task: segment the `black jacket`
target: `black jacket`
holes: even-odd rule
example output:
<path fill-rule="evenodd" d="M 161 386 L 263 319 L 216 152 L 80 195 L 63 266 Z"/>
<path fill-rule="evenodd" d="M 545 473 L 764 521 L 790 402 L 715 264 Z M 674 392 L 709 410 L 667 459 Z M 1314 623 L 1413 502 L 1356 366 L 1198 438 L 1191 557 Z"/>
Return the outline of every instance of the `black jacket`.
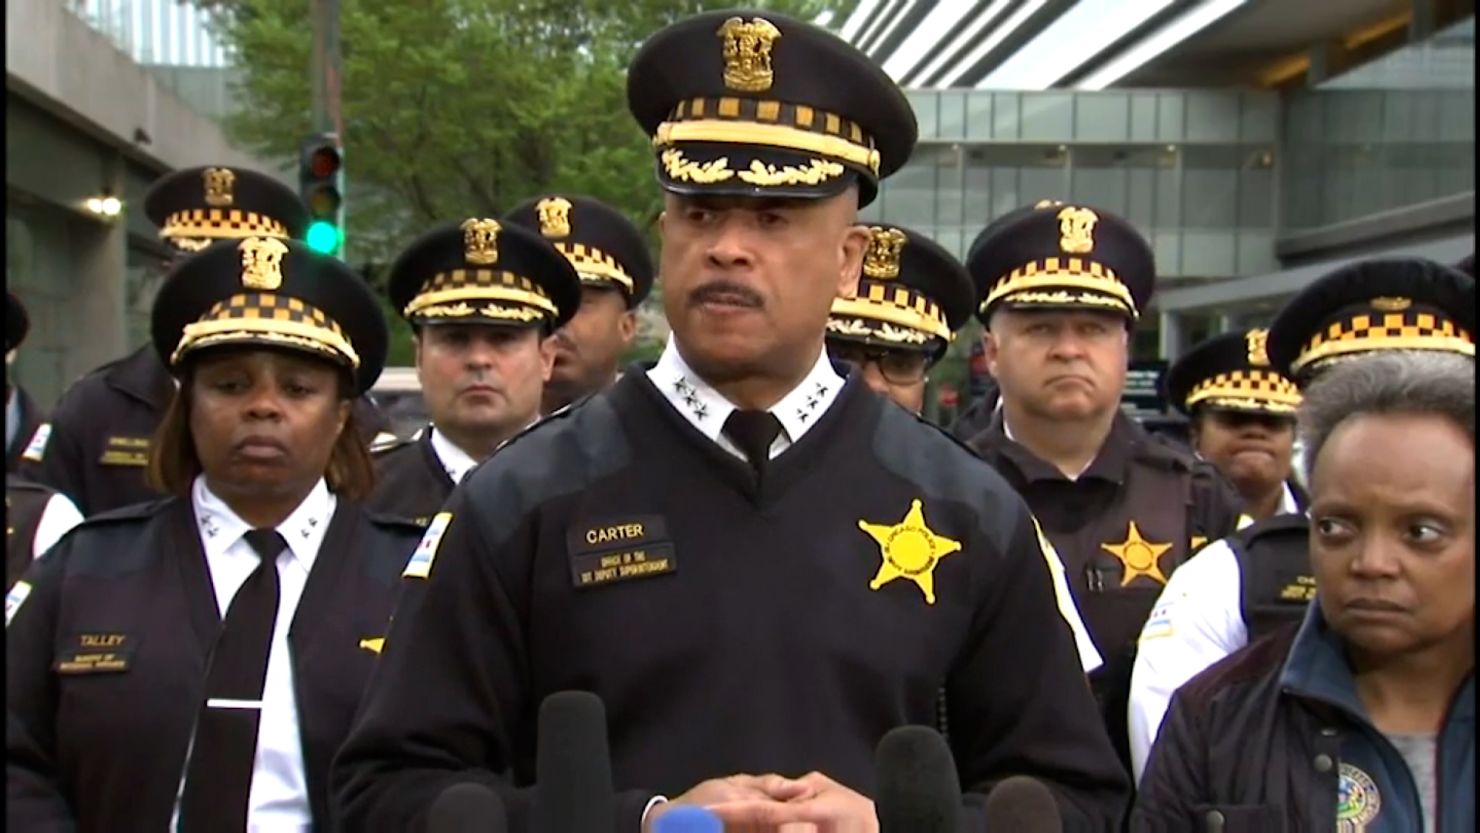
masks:
<path fill-rule="evenodd" d="M 896 725 L 935 723 L 944 688 L 955 758 L 967 796 L 963 817 L 979 826 L 985 792 L 1007 775 L 1032 775 L 1050 785 L 1071 832 L 1112 830 L 1121 821 L 1129 789 L 1095 711 L 1069 629 L 1057 608 L 1037 534 L 1022 503 L 991 469 L 941 431 L 871 393 L 855 374 L 804 436 L 768 465 L 762 478 L 691 425 L 638 368 L 613 387 L 544 420 L 503 447 L 461 482 L 414 554 L 381 663 L 333 773 L 336 818 L 346 832 L 424 829 L 427 808 L 443 788 L 463 780 L 479 780 L 503 792 L 513 832 L 529 830 L 537 712 L 544 697 L 567 688 L 593 691 L 606 703 L 617 801 L 614 830 L 636 831 L 647 799 L 738 772 L 824 773 L 866 795 L 874 792 L 874 747 Z"/>
<path fill-rule="evenodd" d="M 1358 698 L 1340 638 L 1326 628 L 1317 604 L 1310 605 L 1302 624 L 1288 624 L 1201 672 L 1176 692 L 1148 761 L 1130 823 L 1131 833 L 1328 833 L 1336 829 L 1374 833 L 1408 833 L 1422 829 L 1419 800 L 1405 762 L 1384 736 L 1372 727 Z M 1435 773 L 1438 781 L 1439 833 L 1475 830 L 1475 692 L 1473 672 L 1455 695 L 1439 735 Z"/>
<path fill-rule="evenodd" d="M 371 447 L 376 469 L 376 488 L 364 505 L 372 511 L 409 519 L 424 527 L 442 506 L 453 490 L 454 484 L 439 459 L 431 443 L 432 427 L 428 425 L 422 429 L 417 437 Z"/>
<path fill-rule="evenodd" d="M 169 824 L 203 690 L 207 660 L 221 623 L 191 501 L 174 497 L 94 517 L 73 530 L 26 575 L 7 600 L 7 830 L 24 831 L 74 830 L 78 833 L 161 833 Z M 420 535 L 412 524 L 372 517 L 350 502 L 340 499 L 310 573 L 289 633 L 309 801 L 317 830 L 328 832 L 328 768 L 350 725 L 388 623 L 402 567 Z M 57 668 L 82 650 L 87 635 L 107 635 L 118 639 L 117 668 Z"/>

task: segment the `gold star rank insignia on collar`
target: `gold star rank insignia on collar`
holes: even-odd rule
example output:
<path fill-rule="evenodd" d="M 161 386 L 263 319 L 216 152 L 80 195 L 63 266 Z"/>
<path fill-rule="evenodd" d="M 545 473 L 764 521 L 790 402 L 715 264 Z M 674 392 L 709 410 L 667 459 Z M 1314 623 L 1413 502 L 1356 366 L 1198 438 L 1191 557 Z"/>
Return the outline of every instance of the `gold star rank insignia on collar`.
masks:
<path fill-rule="evenodd" d="M 859 528 L 878 543 L 883 561 L 869 585 L 870 589 L 876 591 L 893 580 L 902 578 L 915 582 L 924 596 L 927 604 L 935 605 L 933 570 L 941 559 L 962 549 L 960 542 L 939 535 L 930 529 L 924 519 L 921 499 L 914 499 L 905 517 L 900 523 L 892 525 L 869 523 L 863 520 L 858 521 Z"/>
<path fill-rule="evenodd" d="M 1172 543 L 1154 543 L 1144 538 L 1133 519 L 1129 525 L 1126 539 L 1118 544 L 1102 543 L 1101 548 L 1121 561 L 1124 567 L 1120 586 L 1124 587 L 1137 577 L 1143 575 L 1165 585 L 1168 580 L 1159 567 L 1159 557 L 1172 548 Z"/>

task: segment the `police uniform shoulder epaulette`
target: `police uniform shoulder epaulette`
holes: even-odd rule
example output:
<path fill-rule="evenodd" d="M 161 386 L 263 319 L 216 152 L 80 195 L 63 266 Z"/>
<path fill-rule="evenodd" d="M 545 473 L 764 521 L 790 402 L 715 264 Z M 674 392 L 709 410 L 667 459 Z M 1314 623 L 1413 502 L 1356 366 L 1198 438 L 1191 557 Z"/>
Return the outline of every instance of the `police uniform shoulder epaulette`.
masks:
<path fill-rule="evenodd" d="M 1261 520 L 1237 530 L 1231 537 L 1240 545 L 1246 548 L 1252 547 L 1258 542 L 1278 538 L 1293 537 L 1303 539 L 1309 534 L 1309 518 L 1303 514 L 1279 514 Z"/>
<path fill-rule="evenodd" d="M 368 450 L 373 457 L 379 457 L 407 446 L 414 445 L 417 441 L 417 437 L 401 438 L 387 432 L 383 432 L 372 440 Z"/>
<path fill-rule="evenodd" d="M 1201 465 L 1211 469 L 1211 465 L 1199 459 L 1191 449 L 1171 438 L 1158 434 L 1147 432 L 1148 441 L 1141 444 L 1138 456 L 1141 459 L 1168 467 L 1196 473 Z"/>
<path fill-rule="evenodd" d="M 164 497 L 149 501 L 116 508 L 87 517 L 78 525 L 78 529 L 100 527 L 146 521 L 157 515 L 177 498 Z"/>
<path fill-rule="evenodd" d="M 26 491 L 44 494 L 58 494 L 57 490 L 45 485 L 21 478 L 12 476 L 8 476 L 6 480 L 6 490 Z"/>
<path fill-rule="evenodd" d="M 396 532 L 409 532 L 419 535 L 424 531 L 426 524 L 419 522 L 415 519 L 391 513 L 362 509 L 368 522 L 377 527 Z"/>

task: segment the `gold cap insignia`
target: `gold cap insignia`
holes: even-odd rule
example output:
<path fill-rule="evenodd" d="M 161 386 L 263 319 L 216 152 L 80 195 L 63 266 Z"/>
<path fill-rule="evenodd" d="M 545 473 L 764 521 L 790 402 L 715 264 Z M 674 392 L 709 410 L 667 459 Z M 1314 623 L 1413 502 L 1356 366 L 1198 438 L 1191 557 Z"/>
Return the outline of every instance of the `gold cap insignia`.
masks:
<path fill-rule="evenodd" d="M 1247 358 L 1250 364 L 1256 366 L 1269 366 L 1269 361 L 1266 349 L 1268 333 L 1268 329 L 1254 329 L 1246 332 L 1247 352 Z"/>
<path fill-rule="evenodd" d="M 498 262 L 497 235 L 501 228 L 500 224 L 495 220 L 490 219 L 470 218 L 462 223 L 460 227 L 464 234 L 465 260 L 469 263 L 479 265 L 489 265 Z"/>
<path fill-rule="evenodd" d="M 746 22 L 739 17 L 730 17 L 715 33 L 723 38 L 724 80 L 727 87 L 740 91 L 755 92 L 770 89 L 774 82 L 771 55 L 774 42 L 782 36 L 780 30 L 768 20 L 758 17 Z"/>
<path fill-rule="evenodd" d="M 219 168 L 213 167 L 204 169 L 202 175 L 204 186 L 204 198 L 207 205 L 212 206 L 226 206 L 234 203 L 234 183 L 236 176 L 234 172 L 227 168 Z"/>
<path fill-rule="evenodd" d="M 1374 309 L 1385 312 L 1399 312 L 1408 309 L 1412 304 L 1411 298 L 1403 297 L 1375 297 L 1371 299 L 1370 304 Z"/>
<path fill-rule="evenodd" d="M 536 206 L 542 235 L 548 238 L 561 238 L 567 236 L 571 233 L 571 228 L 569 215 L 572 207 L 571 203 L 563 197 L 549 197 L 539 201 Z"/>
<path fill-rule="evenodd" d="M 869 583 L 870 589 L 876 591 L 893 580 L 903 578 L 914 582 L 921 591 L 928 605 L 935 605 L 933 571 L 941 559 L 962 549 L 961 542 L 940 536 L 929 528 L 924 517 L 921 499 L 914 499 L 903 521 L 897 524 L 873 524 L 859 519 L 858 527 L 879 545 L 882 562 L 875 576 Z"/>
<path fill-rule="evenodd" d="M 1098 220 L 1097 214 L 1090 209 L 1073 206 L 1069 206 L 1062 209 L 1057 215 L 1061 231 L 1060 247 L 1063 252 L 1074 254 L 1088 254 L 1094 249 L 1093 230 Z"/>
<path fill-rule="evenodd" d="M 870 227 L 870 239 L 863 266 L 864 275 L 872 278 L 887 279 L 896 277 L 900 274 L 902 249 L 908 241 L 908 237 L 903 231 L 893 228 Z"/>
<path fill-rule="evenodd" d="M 275 291 L 281 286 L 283 278 L 281 268 L 282 257 L 290 251 L 284 242 L 276 238 L 247 238 L 238 245 L 241 255 L 242 273 L 241 278 L 243 286 L 249 289 L 265 291 Z"/>

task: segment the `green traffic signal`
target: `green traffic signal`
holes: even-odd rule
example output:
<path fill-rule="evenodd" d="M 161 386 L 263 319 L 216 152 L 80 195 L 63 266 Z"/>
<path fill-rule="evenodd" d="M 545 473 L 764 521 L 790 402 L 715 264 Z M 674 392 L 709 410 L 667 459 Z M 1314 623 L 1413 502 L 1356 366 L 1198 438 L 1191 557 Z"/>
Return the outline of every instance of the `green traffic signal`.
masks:
<path fill-rule="evenodd" d="M 309 227 L 305 237 L 306 244 L 314 251 L 325 254 L 334 254 L 339 248 L 341 241 L 341 232 L 333 223 L 325 220 L 314 221 Z"/>

